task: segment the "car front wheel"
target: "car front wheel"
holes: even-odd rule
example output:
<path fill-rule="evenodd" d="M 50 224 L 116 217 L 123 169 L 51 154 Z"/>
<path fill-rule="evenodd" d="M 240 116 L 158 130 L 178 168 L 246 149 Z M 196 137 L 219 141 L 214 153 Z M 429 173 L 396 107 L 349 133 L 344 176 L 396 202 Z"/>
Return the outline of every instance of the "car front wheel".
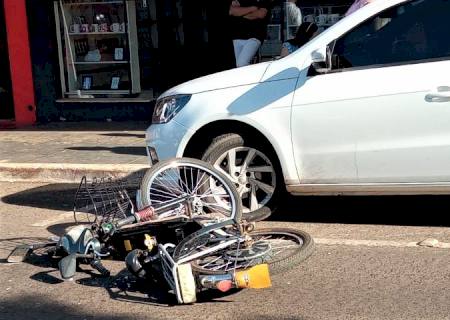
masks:
<path fill-rule="evenodd" d="M 268 216 L 275 205 L 281 188 L 282 179 L 279 173 L 279 167 L 274 154 L 266 144 L 248 139 L 244 139 L 241 135 L 234 134 L 227 134 L 216 137 L 203 155 L 202 160 L 210 163 L 217 169 L 226 175 L 235 185 L 242 202 L 244 218 L 246 216 L 253 220 L 259 220 Z"/>

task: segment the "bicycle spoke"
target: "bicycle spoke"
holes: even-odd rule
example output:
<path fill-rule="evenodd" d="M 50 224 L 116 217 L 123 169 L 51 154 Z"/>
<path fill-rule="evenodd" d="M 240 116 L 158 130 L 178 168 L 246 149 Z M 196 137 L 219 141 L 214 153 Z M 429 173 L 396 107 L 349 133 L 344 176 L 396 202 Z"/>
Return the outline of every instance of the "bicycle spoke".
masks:
<path fill-rule="evenodd" d="M 173 192 L 173 194 L 171 195 L 182 193 L 186 193 L 182 190 L 181 190 L 180 186 L 176 185 L 175 185 L 172 183 L 168 185 L 168 184 L 163 181 L 159 178 L 156 179 L 157 183 L 154 183 L 154 186 L 158 186 L 163 189 L 166 189 Z"/>
<path fill-rule="evenodd" d="M 198 197 L 200 199 L 210 197 L 214 197 L 227 198 L 231 198 L 231 196 L 227 194 L 217 194 L 210 192 L 203 194 L 202 195 Z"/>
<path fill-rule="evenodd" d="M 193 190 L 191 194 L 196 194 L 199 189 L 205 184 L 203 183 L 202 183 L 199 185 L 197 181 L 196 187 Z M 202 176 L 200 179 L 200 183 L 202 181 L 204 176 L 205 176 L 206 173 L 204 172 L 203 171 Z M 206 181 L 208 181 L 207 179 Z"/>
<path fill-rule="evenodd" d="M 202 265 L 204 267 L 205 267 L 212 264 L 221 259 L 221 256 L 219 256 L 214 259 Z"/>
<path fill-rule="evenodd" d="M 175 194 L 167 192 L 160 189 L 151 188 L 150 190 L 154 190 L 152 191 L 159 193 L 156 195 L 160 196 L 164 196 L 165 198 L 174 199 L 172 198 L 176 198 L 178 197 L 173 195 Z"/>
<path fill-rule="evenodd" d="M 160 185 L 163 187 L 167 187 L 167 185 L 170 185 L 172 188 L 172 190 L 176 190 L 181 191 L 180 188 L 180 187 L 173 178 L 170 173 L 171 172 L 167 172 L 163 174 L 162 175 L 161 177 L 157 177 L 155 180 L 160 182 Z"/>
<path fill-rule="evenodd" d="M 185 181 L 187 181 L 186 170 L 183 170 L 184 180 Z M 188 192 L 190 191 L 188 190 L 187 190 Z"/>

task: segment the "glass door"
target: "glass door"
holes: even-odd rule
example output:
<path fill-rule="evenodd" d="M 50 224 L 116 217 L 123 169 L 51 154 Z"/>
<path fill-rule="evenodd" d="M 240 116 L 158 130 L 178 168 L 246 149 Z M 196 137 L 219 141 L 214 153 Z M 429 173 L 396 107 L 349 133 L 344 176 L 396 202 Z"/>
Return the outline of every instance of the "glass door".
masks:
<path fill-rule="evenodd" d="M 0 73 L 0 119 L 14 119 L 14 108 L 13 101 L 11 80 L 9 58 L 7 42 L 6 29 L 6 25 L 5 21 L 4 12 L 3 2 L 4 1 L 0 0 L 0 70 L 3 70 Z"/>

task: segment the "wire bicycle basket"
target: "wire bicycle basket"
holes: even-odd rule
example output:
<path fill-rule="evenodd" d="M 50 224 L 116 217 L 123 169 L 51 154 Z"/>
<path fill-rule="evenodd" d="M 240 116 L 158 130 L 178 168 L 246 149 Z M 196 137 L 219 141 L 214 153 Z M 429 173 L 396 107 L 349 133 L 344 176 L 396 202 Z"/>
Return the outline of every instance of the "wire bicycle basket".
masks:
<path fill-rule="evenodd" d="M 107 222 L 112 222 L 127 217 L 135 211 L 135 202 L 131 199 L 135 199 L 137 190 L 139 189 L 140 178 L 118 179 L 114 179 L 111 177 L 94 178 L 89 181 L 86 176 L 83 176 L 76 192 L 73 207 L 74 217 L 75 223 L 96 223 L 101 224 Z"/>

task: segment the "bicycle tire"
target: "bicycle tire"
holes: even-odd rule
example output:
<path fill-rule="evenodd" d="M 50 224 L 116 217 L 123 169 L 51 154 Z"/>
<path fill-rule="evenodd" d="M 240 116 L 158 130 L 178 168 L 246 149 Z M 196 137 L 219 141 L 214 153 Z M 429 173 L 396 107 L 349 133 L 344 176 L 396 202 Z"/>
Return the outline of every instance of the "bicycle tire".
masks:
<path fill-rule="evenodd" d="M 209 175 L 209 179 L 214 178 L 216 183 L 219 182 L 221 188 L 223 188 L 229 198 L 231 217 L 235 223 L 239 223 L 241 221 L 242 213 L 242 207 L 240 198 L 235 187 L 224 174 L 220 172 L 211 165 L 203 161 L 195 159 L 183 157 L 184 158 L 174 158 L 163 161 L 160 162 L 148 169 L 143 178 L 140 186 L 141 192 L 141 199 L 143 207 L 154 205 L 151 196 L 152 183 L 157 177 L 159 175 L 170 170 L 178 169 L 183 170 L 190 168 L 192 173 L 193 168 Z M 204 188 L 199 187 L 194 191 L 205 192 Z M 179 173 L 181 181 L 183 178 L 182 173 Z M 210 195 L 211 199 L 216 195 Z M 188 184 L 185 180 L 183 184 Z M 216 208 L 219 205 L 215 204 Z M 184 177 L 186 180 L 186 173 Z"/>
<path fill-rule="evenodd" d="M 312 237 L 307 233 L 301 230 L 297 230 L 286 228 L 267 228 L 253 231 L 249 233 L 250 236 L 276 234 L 288 234 L 293 236 L 293 238 L 299 238 L 302 240 L 302 244 L 290 255 L 282 259 L 264 262 L 263 260 L 259 263 L 268 263 L 271 276 L 272 275 L 276 275 L 288 271 L 301 263 L 309 257 L 313 253 L 315 245 Z M 199 274 L 210 275 L 214 275 L 234 272 L 237 269 L 231 269 L 227 271 L 219 270 L 212 270 L 201 267 L 198 263 L 199 259 L 191 262 L 193 271 Z"/>

